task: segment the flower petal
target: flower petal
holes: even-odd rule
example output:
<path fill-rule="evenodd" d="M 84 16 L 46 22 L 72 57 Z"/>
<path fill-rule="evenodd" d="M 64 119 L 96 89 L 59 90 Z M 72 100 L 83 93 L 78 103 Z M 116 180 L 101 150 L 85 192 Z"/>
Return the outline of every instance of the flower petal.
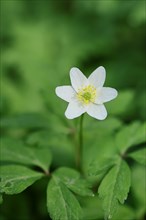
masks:
<path fill-rule="evenodd" d="M 88 79 L 90 84 L 96 87 L 96 88 L 101 87 L 102 87 L 105 81 L 106 73 L 105 68 L 101 66 L 99 67 L 91 73 L 91 74 Z"/>
<path fill-rule="evenodd" d="M 88 109 L 87 108 L 87 113 L 91 116 L 95 118 L 100 120 L 104 120 L 107 116 L 107 113 L 106 109 L 104 105 L 98 105 L 93 103 L 91 104 L 90 105 Z"/>
<path fill-rule="evenodd" d="M 88 84 L 88 79 L 86 77 L 78 68 L 74 67 L 70 70 L 70 76 L 72 87 L 78 92 L 79 89 L 83 87 L 83 86 Z"/>
<path fill-rule="evenodd" d="M 73 99 L 75 95 L 75 93 L 74 89 L 70 86 L 61 86 L 57 87 L 55 91 L 57 96 L 64 100 L 68 102 L 71 102 Z"/>
<path fill-rule="evenodd" d="M 77 101 L 73 101 L 71 102 L 70 102 L 65 112 L 65 116 L 69 119 L 73 119 L 77 117 L 78 117 L 84 113 L 85 113 L 86 109 L 86 107 L 82 105 L 82 104 Z"/>
<path fill-rule="evenodd" d="M 97 98 L 95 102 L 95 103 L 100 104 L 105 103 L 103 102 L 107 102 L 117 97 L 118 93 L 116 89 L 108 87 L 104 87 L 100 89 L 97 93 Z"/>

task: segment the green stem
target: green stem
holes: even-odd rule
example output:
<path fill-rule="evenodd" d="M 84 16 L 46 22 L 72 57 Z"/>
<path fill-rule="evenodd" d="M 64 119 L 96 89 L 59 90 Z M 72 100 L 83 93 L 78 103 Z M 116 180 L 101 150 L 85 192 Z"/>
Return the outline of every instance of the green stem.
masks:
<path fill-rule="evenodd" d="M 76 163 L 77 161 L 77 166 L 80 171 L 81 171 L 82 167 L 81 169 L 82 157 L 83 143 L 83 124 L 84 114 L 82 114 L 80 119 L 79 132 L 79 143 L 77 147 L 77 159 Z"/>

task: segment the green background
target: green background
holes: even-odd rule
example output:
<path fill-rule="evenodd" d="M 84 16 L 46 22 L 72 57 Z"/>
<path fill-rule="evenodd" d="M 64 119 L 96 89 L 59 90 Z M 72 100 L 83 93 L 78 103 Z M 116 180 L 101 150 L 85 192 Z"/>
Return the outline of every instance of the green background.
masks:
<path fill-rule="evenodd" d="M 57 147 L 53 148 L 54 158 L 53 168 L 61 165 L 74 166 L 74 160 L 72 154 L 72 150 L 68 149 L 68 140 L 66 140 L 66 134 L 72 135 L 74 131 L 73 129 L 78 123 L 78 119 L 71 121 L 66 119 L 64 114 L 67 104 L 55 95 L 55 90 L 56 86 L 70 84 L 69 75 L 69 71 L 73 66 L 78 67 L 87 77 L 95 69 L 99 66 L 104 66 L 107 72 L 107 76 L 105 86 L 116 88 L 119 93 L 118 99 L 106 104 L 109 113 L 107 122 L 99 122 L 99 136 L 101 137 L 100 132 L 104 132 L 105 125 L 109 137 L 111 135 L 110 131 L 118 129 L 123 124 L 125 125 L 137 120 L 143 122 L 145 118 L 146 106 L 145 88 L 146 84 L 145 75 L 145 33 L 145 1 L 127 0 L 119 1 L 113 0 L 70 0 L 66 1 L 52 0 L 35 0 L 1 0 L 1 37 L 0 41 L 1 45 L 1 95 L 0 106 L 2 130 L 2 135 L 24 140 L 29 144 L 39 144 L 46 147 L 51 136 L 51 146 L 57 145 L 61 139 L 65 143 L 63 149 Z M 45 178 L 41 183 L 39 181 L 22 193 L 14 196 L 5 196 L 2 212 L 1 219 L 6 220 L 12 219 L 19 220 L 42 220 L 49 219 L 46 206 L 46 185 L 47 181 Z M 87 116 L 86 122 L 93 122 L 92 136 L 88 133 L 91 123 L 85 131 L 85 135 L 88 139 L 89 144 L 95 134 L 94 129 L 95 121 L 91 119 Z M 92 158 L 94 155 L 94 148 L 92 154 L 88 148 L 86 157 Z M 14 210 L 17 205 L 17 219 L 15 216 Z M 41 128 L 43 133 L 37 133 Z M 86 171 L 87 162 L 84 166 Z M 97 205 L 92 205 L 92 209 Z M 136 175 L 140 175 L 138 171 Z"/>

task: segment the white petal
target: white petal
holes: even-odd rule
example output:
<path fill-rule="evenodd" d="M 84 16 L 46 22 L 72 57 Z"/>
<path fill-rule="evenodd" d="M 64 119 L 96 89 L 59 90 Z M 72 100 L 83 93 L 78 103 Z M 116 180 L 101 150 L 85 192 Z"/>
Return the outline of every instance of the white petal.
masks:
<path fill-rule="evenodd" d="M 70 86 L 61 86 L 57 87 L 55 91 L 57 96 L 58 96 L 62 99 L 68 102 L 70 102 L 74 99 L 75 93 L 74 89 Z"/>
<path fill-rule="evenodd" d="M 103 102 L 107 102 L 111 100 L 112 100 L 117 97 L 118 93 L 116 89 L 108 87 L 104 87 L 100 89 L 97 93 L 97 98 L 95 102 L 95 103 L 100 104 L 105 103 Z"/>
<path fill-rule="evenodd" d="M 93 103 L 91 104 L 90 105 L 88 109 L 87 108 L 87 113 L 91 116 L 95 118 L 100 120 L 104 120 L 107 116 L 107 113 L 106 109 L 104 105 L 98 105 Z"/>
<path fill-rule="evenodd" d="M 88 83 L 88 79 L 86 77 L 78 68 L 74 67 L 70 70 L 70 76 L 72 87 L 77 91 L 84 86 L 86 86 Z"/>
<path fill-rule="evenodd" d="M 94 71 L 92 72 L 88 79 L 90 84 L 96 87 L 96 88 L 101 87 L 102 87 L 105 81 L 106 73 L 105 68 L 101 66 L 99 67 Z"/>
<path fill-rule="evenodd" d="M 68 119 L 73 119 L 80 116 L 81 115 L 86 112 L 86 107 L 82 105 L 82 104 L 77 101 L 73 101 L 71 102 L 70 102 L 66 110 L 65 115 Z"/>

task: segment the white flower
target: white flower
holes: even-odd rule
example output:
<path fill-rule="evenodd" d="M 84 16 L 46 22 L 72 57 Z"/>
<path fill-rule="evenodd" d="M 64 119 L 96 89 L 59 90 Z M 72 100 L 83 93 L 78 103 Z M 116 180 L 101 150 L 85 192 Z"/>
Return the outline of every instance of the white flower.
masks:
<path fill-rule="evenodd" d="M 73 67 L 70 71 L 71 86 L 67 85 L 68 86 L 60 86 L 56 88 L 56 94 L 62 99 L 68 102 L 69 102 L 68 106 L 65 112 L 65 116 L 69 119 L 72 119 L 78 117 L 84 113 L 87 112 L 87 114 L 97 119 L 102 120 L 106 118 L 107 116 L 107 112 L 105 107 L 103 103 L 107 102 L 117 97 L 117 90 L 113 88 L 107 87 L 103 87 L 103 85 L 105 81 L 106 73 L 104 67 L 100 66 L 87 78 L 83 74 L 78 68 Z"/>

